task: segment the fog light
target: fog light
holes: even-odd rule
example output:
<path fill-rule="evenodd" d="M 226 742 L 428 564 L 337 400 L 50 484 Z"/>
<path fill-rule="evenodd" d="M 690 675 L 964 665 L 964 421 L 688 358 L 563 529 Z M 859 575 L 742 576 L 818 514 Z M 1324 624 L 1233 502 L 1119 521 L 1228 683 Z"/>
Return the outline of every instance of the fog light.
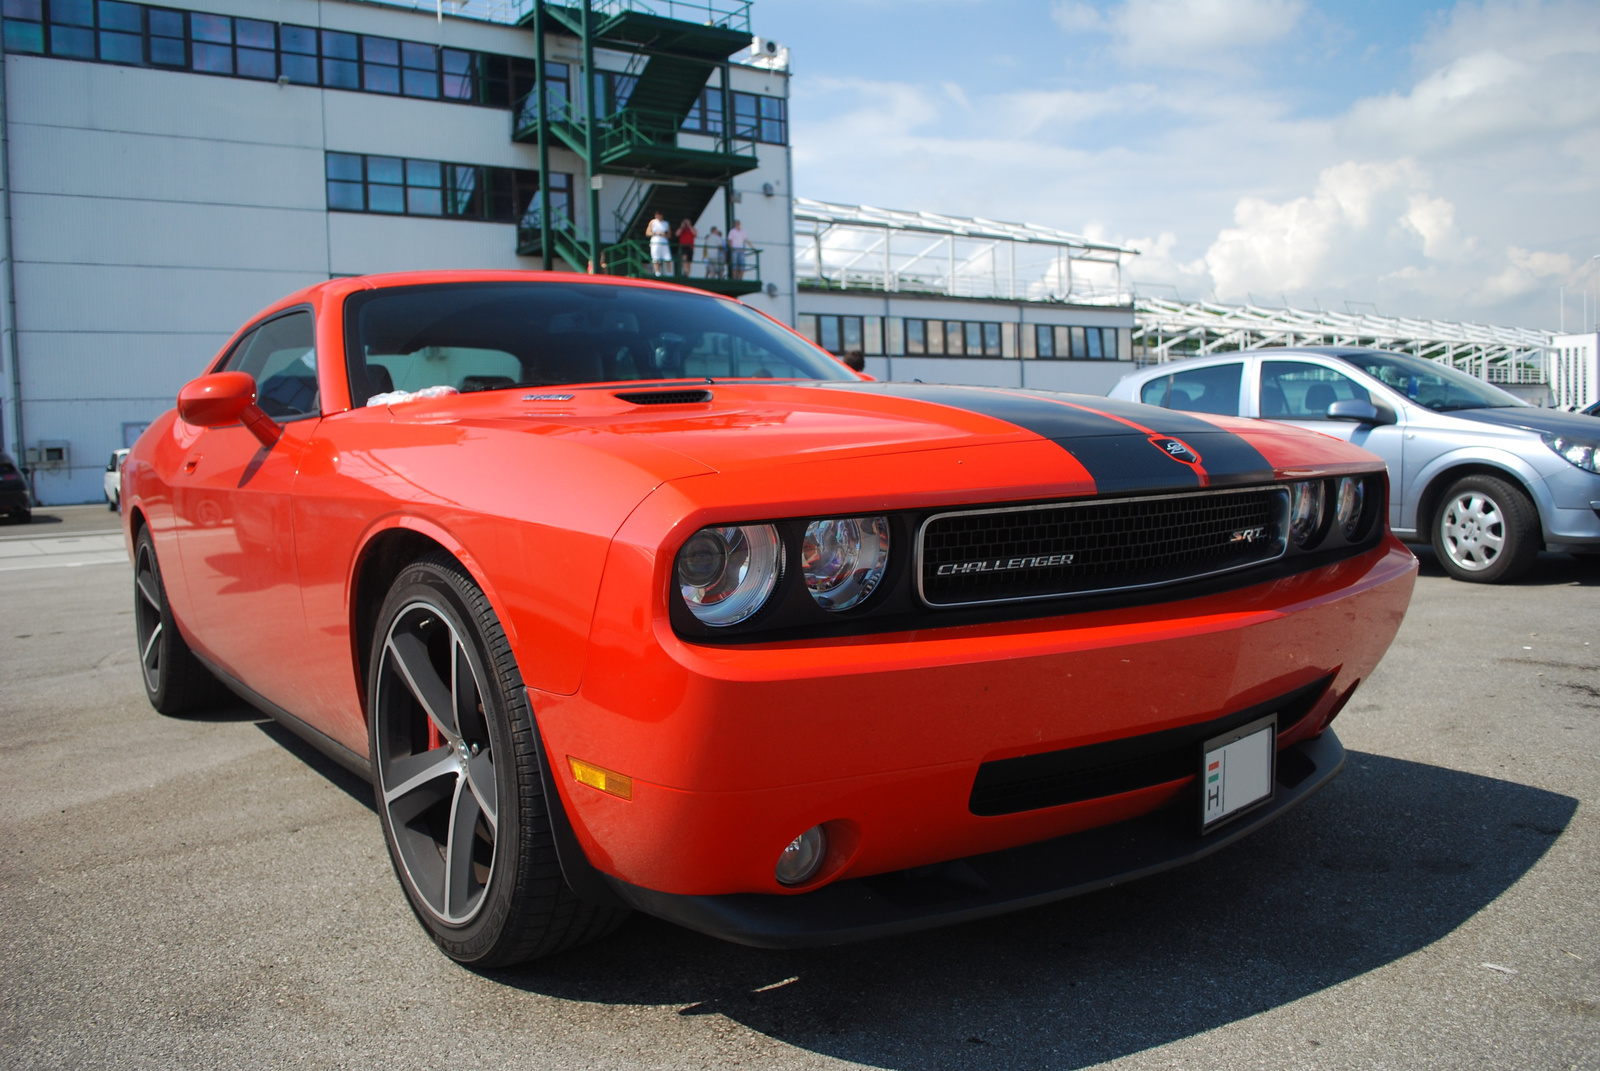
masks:
<path fill-rule="evenodd" d="M 1295 546 L 1307 551 L 1320 540 L 1323 531 L 1325 488 L 1322 480 L 1296 482 L 1291 486 L 1290 533 Z"/>
<path fill-rule="evenodd" d="M 1364 481 L 1359 477 L 1346 477 L 1339 479 L 1336 496 L 1336 518 L 1346 542 L 1352 542 L 1356 539 L 1362 518 L 1364 499 Z"/>
<path fill-rule="evenodd" d="M 784 885 L 799 885 L 809 880 L 817 873 L 826 855 L 827 837 L 821 825 L 811 828 L 795 838 L 781 853 L 775 868 L 777 880 Z"/>

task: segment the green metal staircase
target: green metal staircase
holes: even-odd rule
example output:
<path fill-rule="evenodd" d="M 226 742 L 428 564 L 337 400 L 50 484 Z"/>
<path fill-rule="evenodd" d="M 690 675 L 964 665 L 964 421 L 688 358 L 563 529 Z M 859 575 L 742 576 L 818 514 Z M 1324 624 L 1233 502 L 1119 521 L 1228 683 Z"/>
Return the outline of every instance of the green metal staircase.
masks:
<path fill-rule="evenodd" d="M 579 269 L 652 275 L 645 238 L 647 225 L 660 210 L 675 228 L 681 219 L 698 220 L 720 188 L 732 195 L 732 179 L 758 166 L 755 144 L 735 138 L 728 83 L 728 56 L 749 46 L 749 0 L 587 0 L 581 5 L 533 2 L 520 23 L 536 30 L 540 68 L 544 63 L 544 31 L 578 37 L 585 57 L 572 82 L 587 96 L 595 91 L 594 47 L 635 54 L 637 79 L 622 106 L 604 115 L 596 102 L 551 101 L 537 86 L 516 105 L 513 140 L 541 145 L 541 160 L 548 160 L 548 148 L 557 142 L 584 159 L 589 176 L 611 175 L 631 178 L 641 194 L 627 199 L 625 217 L 616 219 L 616 241 L 608 246 L 600 243 L 597 190 L 590 185 L 591 228 L 587 240 L 564 218 L 548 229 L 533 224 L 519 228 L 518 254 L 542 256 L 548 268 L 557 256 Z M 723 72 L 721 133 L 708 135 L 712 148 L 680 146 L 680 132 L 716 70 Z M 748 293 L 760 288 L 759 272 L 746 272 L 747 279 L 683 279 L 721 292 Z"/>

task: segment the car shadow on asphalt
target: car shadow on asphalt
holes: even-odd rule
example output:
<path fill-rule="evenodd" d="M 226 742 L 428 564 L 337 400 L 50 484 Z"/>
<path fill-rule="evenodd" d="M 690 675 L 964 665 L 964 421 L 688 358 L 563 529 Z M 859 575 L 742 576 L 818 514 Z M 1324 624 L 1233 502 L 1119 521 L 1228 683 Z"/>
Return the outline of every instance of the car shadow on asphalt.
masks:
<path fill-rule="evenodd" d="M 1316 993 L 1430 946 L 1492 903 L 1533 867 L 1563 833 L 1578 804 L 1571 797 L 1490 777 L 1353 751 L 1345 772 L 1317 796 L 1254 836 L 1188 867 L 1081 898 L 992 920 L 845 947 L 787 952 L 744 949 L 639 915 L 604 941 L 511 971 L 489 973 L 502 984 L 563 999 L 601 1004 L 677 1006 L 682 1016 L 721 1015 L 781 1042 L 821 1054 L 888 1068 L 1083 1067 L 1186 1038 Z M 1317 1045 L 1314 1031 L 1294 1044 Z"/>
<path fill-rule="evenodd" d="M 372 786 L 369 782 L 338 763 L 282 724 L 248 707 L 243 707 L 258 719 L 257 728 L 349 796 L 376 814 L 376 809 Z"/>
<path fill-rule="evenodd" d="M 1571 555 L 1546 551 L 1539 554 L 1529 571 L 1509 586 L 1516 587 L 1569 586 L 1600 587 L 1600 555 L 1578 557 Z M 1420 576 L 1445 578 L 1449 576 L 1440 565 L 1433 549 L 1427 546 L 1412 545 L 1408 548 L 1418 557 Z M 1475 586 L 1462 581 L 1465 587 Z"/>

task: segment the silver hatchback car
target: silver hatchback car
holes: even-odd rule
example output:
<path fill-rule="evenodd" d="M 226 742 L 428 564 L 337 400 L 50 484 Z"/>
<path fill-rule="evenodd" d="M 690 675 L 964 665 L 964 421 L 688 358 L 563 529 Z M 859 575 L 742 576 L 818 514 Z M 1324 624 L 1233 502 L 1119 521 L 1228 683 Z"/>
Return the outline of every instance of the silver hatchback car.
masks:
<path fill-rule="evenodd" d="M 1109 396 L 1194 412 L 1254 417 L 1289 423 L 1346 439 L 1384 458 L 1391 484 L 1390 525 L 1401 539 L 1432 543 L 1442 567 L 1458 579 L 1490 583 L 1514 579 L 1531 565 L 1540 548 L 1581 554 L 1600 552 L 1600 418 L 1531 406 L 1492 385 L 1438 363 L 1400 353 L 1358 348 L 1310 347 L 1239 351 L 1148 367 L 1121 379 Z"/>

